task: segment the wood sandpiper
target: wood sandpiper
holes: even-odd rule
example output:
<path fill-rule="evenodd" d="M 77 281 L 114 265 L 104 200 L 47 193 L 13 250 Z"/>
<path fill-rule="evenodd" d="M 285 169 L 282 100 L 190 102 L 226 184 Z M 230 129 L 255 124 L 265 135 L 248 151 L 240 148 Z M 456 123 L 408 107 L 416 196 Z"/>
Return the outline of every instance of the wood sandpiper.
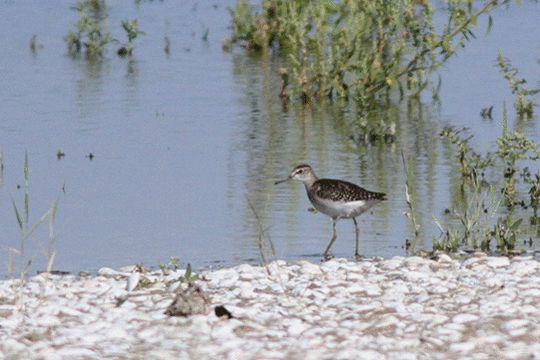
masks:
<path fill-rule="evenodd" d="M 323 255 L 327 260 L 329 251 L 337 237 L 336 222 L 342 218 L 351 218 L 354 222 L 356 229 L 356 249 L 355 256 L 359 256 L 358 250 L 359 246 L 359 230 L 356 218 L 374 205 L 386 199 L 384 193 L 372 192 L 347 181 L 331 179 L 318 179 L 310 165 L 302 164 L 296 167 L 288 178 L 275 182 L 276 185 L 290 180 L 296 180 L 301 181 L 304 185 L 309 199 L 316 209 L 326 215 L 331 217 L 333 221 L 333 236 Z"/>

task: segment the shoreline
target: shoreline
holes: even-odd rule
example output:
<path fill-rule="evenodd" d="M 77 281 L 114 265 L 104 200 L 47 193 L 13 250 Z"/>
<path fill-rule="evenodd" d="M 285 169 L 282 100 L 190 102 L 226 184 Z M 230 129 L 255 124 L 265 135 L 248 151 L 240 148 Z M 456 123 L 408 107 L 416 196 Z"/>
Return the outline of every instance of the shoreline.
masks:
<path fill-rule="evenodd" d="M 495 257 L 478 254 L 461 261 L 440 253 L 436 260 L 414 256 L 383 259 L 362 259 L 356 262 L 345 259 L 334 259 L 318 264 L 303 260 L 291 263 L 279 260 L 260 266 L 244 264 L 228 268 L 201 271 L 196 282 L 209 300 L 209 314 L 171 317 L 164 313 L 175 297 L 174 290 L 182 286 L 178 280 L 186 271 L 182 269 L 165 274 L 160 270 L 137 273 L 101 268 L 97 276 L 78 278 L 74 275 L 52 275 L 44 273 L 27 279 L 21 301 L 17 279 L 0 281 L 0 359 L 22 358 L 41 359 L 168 359 L 208 359 L 412 359 L 491 359 L 540 358 L 540 261 L 533 256 Z M 215 306 L 224 306 L 234 318 L 218 317 L 213 313 Z"/>

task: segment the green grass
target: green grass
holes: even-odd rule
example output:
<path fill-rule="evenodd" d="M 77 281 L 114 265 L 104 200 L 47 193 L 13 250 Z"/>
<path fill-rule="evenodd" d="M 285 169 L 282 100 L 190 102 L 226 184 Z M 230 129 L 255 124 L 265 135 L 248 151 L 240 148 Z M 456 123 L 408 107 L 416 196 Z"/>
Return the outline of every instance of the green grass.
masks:
<path fill-rule="evenodd" d="M 460 213 L 454 209 L 453 213 L 462 225 L 460 229 L 456 231 L 445 230 L 435 216 L 434 220 L 441 231 L 441 237 L 432 239 L 434 249 L 453 251 L 462 245 L 469 249 L 486 251 L 490 251 L 490 242 L 494 239 L 496 243 L 496 251 L 501 252 L 507 252 L 514 249 L 519 234 L 523 232 L 521 228 L 523 218 L 515 218 L 514 211 L 515 207 L 520 207 L 526 210 L 529 206 L 533 208 L 532 223 L 537 217 L 537 211 L 540 199 L 540 172 L 532 177 L 528 167 L 520 168 L 524 162 L 537 161 L 540 157 L 540 145 L 518 131 L 509 131 L 507 127 L 507 116 L 505 103 L 503 104 L 502 125 L 502 135 L 494 141 L 497 147 L 493 153 L 488 151 L 486 155 L 481 155 L 473 149 L 469 142 L 472 136 L 460 137 L 467 132 L 448 126 L 440 132 L 443 137 L 449 139 L 451 144 L 456 147 L 459 162 L 463 179 L 467 180 L 467 186 L 462 182 L 461 193 L 470 198 L 466 209 Z M 529 202 L 524 201 L 523 196 L 523 188 L 528 189 Z M 494 169 L 489 178 L 485 173 L 488 167 Z M 496 214 L 504 204 L 506 212 L 501 214 Z M 496 201 L 495 188 L 499 189 L 500 196 Z M 499 169 L 503 172 L 496 174 Z M 484 195 L 480 195 L 486 189 Z"/>
<path fill-rule="evenodd" d="M 23 283 L 28 271 L 28 270 L 34 259 L 35 255 L 30 258 L 27 257 L 26 250 L 27 241 L 42 224 L 49 218 L 49 236 L 47 248 L 38 242 L 42 248 L 47 261 L 47 267 L 46 271 L 51 272 L 56 254 L 54 248 L 54 244 L 57 239 L 59 234 L 55 230 L 55 225 L 59 201 L 59 195 L 51 207 L 37 222 L 32 225 L 29 224 L 30 211 L 29 172 L 29 163 L 27 151 L 25 152 L 24 169 L 25 190 L 23 204 L 22 206 L 18 205 L 11 195 L 12 203 L 20 235 L 20 246 L 18 249 L 12 248 L 8 248 L 9 253 L 19 257 L 20 278 Z M 10 261 L 8 269 L 12 278 L 14 275 L 14 264 Z"/>
<path fill-rule="evenodd" d="M 503 57 L 500 47 L 498 50 L 497 62 L 500 70 L 509 83 L 512 93 L 517 95 L 514 105 L 518 116 L 520 119 L 529 118 L 529 119 L 533 117 L 533 108 L 539 106 L 536 103 L 535 99 L 530 99 L 530 96 L 537 94 L 540 90 L 540 89 L 529 90 L 527 86 L 525 85 L 527 82 L 525 78 L 517 78 L 519 71 L 517 68 L 513 68 L 509 59 Z"/>
<path fill-rule="evenodd" d="M 420 5 L 415 0 L 404 0 L 385 2 L 370 0 L 327 1 L 277 0 L 263 0 L 260 8 L 254 6 L 247 0 L 238 0 L 234 8 L 229 9 L 231 17 L 231 36 L 223 42 L 226 49 L 237 43 L 252 52 L 268 53 L 274 48 L 278 48 L 287 65 L 287 71 L 290 76 L 290 92 L 294 98 L 307 102 L 324 99 L 355 103 L 361 111 L 374 108 L 387 101 L 392 89 L 399 89 L 402 96 L 417 96 L 425 89 L 431 89 L 435 97 L 440 87 L 440 78 L 437 84 L 432 83 L 433 74 L 443 66 L 446 61 L 475 37 L 473 31 L 481 14 L 488 17 L 488 34 L 493 24 L 490 12 L 509 1 L 490 0 L 480 4 L 470 0 L 448 0 L 445 4 L 444 12 L 447 20 L 439 31 L 434 24 L 435 9 L 428 0 Z M 478 10 L 475 5 L 481 6 Z"/>

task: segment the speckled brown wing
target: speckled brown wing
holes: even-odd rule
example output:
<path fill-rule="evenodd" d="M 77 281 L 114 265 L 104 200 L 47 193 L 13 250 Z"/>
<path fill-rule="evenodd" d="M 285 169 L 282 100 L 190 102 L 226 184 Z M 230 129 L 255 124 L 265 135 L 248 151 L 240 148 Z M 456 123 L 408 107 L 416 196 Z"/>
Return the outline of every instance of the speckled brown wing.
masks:
<path fill-rule="evenodd" d="M 318 179 L 313 185 L 311 191 L 318 197 L 332 201 L 342 201 L 347 202 L 365 200 L 363 201 L 376 200 L 382 201 L 387 199 L 385 193 L 372 192 L 347 181 L 330 179 Z"/>

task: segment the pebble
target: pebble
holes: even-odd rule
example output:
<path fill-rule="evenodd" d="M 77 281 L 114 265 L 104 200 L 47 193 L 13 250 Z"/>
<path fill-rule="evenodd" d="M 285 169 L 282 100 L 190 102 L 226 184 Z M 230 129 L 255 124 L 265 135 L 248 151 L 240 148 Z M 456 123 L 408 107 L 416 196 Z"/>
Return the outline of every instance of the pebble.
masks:
<path fill-rule="evenodd" d="M 256 359 L 445 359 L 449 358 L 496 359 L 540 358 L 540 261 L 532 256 L 496 257 L 475 254 L 463 260 L 457 260 L 444 253 L 430 259 L 416 256 L 366 259 L 355 262 L 343 258 L 317 263 L 303 260 L 289 264 L 280 260 L 261 266 L 245 264 L 230 268 L 202 271 L 195 282 L 207 300 L 209 308 L 202 313 L 183 317 L 164 314 L 179 292 L 188 286 L 180 281 L 186 270 L 160 270 L 139 273 L 140 268 L 131 265 L 120 269 L 101 268 L 96 277 L 83 277 L 42 274 L 29 278 L 22 286 L 19 280 L 0 280 L 0 359 L 142 358 L 147 359 L 179 358 Z M 216 317 L 214 309 L 217 305 L 226 307 L 233 317 Z"/>

